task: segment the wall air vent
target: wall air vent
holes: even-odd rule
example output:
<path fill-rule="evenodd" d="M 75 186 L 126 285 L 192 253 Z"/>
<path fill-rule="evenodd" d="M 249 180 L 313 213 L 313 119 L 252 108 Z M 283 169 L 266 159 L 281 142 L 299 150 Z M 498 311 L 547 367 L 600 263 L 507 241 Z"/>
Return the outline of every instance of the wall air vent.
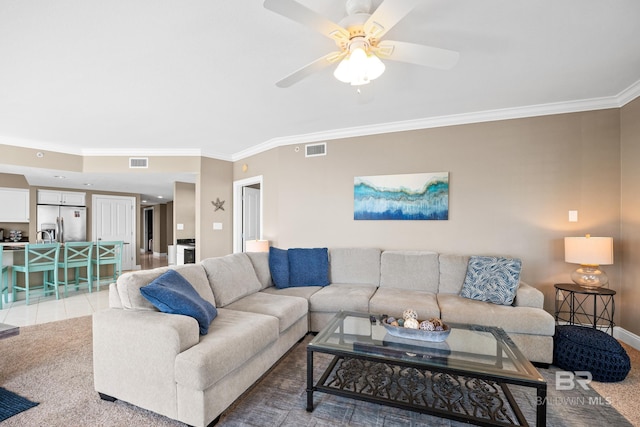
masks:
<path fill-rule="evenodd" d="M 129 168 L 148 168 L 148 158 L 129 158 Z"/>
<path fill-rule="evenodd" d="M 328 153 L 327 152 L 326 142 L 322 142 L 324 143 L 311 144 L 305 145 L 305 157 L 309 157 L 324 156 Z"/>

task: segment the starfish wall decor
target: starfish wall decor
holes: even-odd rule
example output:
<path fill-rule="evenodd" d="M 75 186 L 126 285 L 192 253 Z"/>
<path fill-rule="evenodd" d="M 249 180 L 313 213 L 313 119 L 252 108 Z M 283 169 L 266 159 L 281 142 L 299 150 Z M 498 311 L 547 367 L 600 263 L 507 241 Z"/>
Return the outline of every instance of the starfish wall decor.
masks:
<path fill-rule="evenodd" d="M 221 202 L 219 198 L 216 198 L 216 201 L 213 201 L 211 202 L 212 204 L 215 208 L 214 212 L 219 210 L 223 210 L 224 212 L 224 208 L 223 206 L 225 202 L 224 200 L 222 201 Z"/>

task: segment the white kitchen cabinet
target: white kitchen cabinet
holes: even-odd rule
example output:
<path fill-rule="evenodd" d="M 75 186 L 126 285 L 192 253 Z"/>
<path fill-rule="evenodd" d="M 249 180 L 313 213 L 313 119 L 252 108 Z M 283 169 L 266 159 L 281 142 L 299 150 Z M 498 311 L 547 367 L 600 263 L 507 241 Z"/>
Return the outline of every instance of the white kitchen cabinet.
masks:
<path fill-rule="evenodd" d="M 29 189 L 9 188 L 0 188 L 0 222 L 17 223 L 29 223 Z"/>
<path fill-rule="evenodd" d="M 79 206 L 86 206 L 86 193 L 82 192 L 62 192 L 62 205 Z"/>
<path fill-rule="evenodd" d="M 79 206 L 86 206 L 86 193 L 82 192 L 75 192 L 51 190 L 38 190 L 37 196 L 38 204 L 60 205 Z"/>

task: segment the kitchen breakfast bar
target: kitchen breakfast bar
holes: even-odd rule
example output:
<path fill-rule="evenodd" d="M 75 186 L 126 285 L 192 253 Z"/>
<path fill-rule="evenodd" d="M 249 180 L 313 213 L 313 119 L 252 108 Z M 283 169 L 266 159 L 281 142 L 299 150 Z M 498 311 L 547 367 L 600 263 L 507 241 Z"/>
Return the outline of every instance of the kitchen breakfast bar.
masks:
<path fill-rule="evenodd" d="M 122 241 L 98 241 L 96 242 L 36 243 L 32 244 L 25 242 L 0 242 L 0 259 L 2 266 L 2 275 L 0 279 L 0 310 L 2 304 L 23 298 L 18 292 L 24 295 L 25 303 L 29 305 L 29 297 L 32 292 L 37 291 L 46 295 L 53 294 L 59 299 L 59 286 L 63 286 L 66 297 L 68 287 L 78 288 L 85 285 L 91 293 L 94 287 L 98 290 L 104 280 L 114 281 L 122 271 Z"/>

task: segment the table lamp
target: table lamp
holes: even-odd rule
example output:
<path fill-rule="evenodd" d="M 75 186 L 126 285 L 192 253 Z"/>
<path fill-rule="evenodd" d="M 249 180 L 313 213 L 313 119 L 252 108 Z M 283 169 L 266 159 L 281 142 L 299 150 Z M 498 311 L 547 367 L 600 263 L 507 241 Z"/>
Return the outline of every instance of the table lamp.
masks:
<path fill-rule="evenodd" d="M 603 271 L 599 269 L 599 265 L 609 265 L 613 264 L 613 238 L 609 237 L 592 237 L 588 234 L 584 237 L 565 237 L 565 262 L 570 263 L 580 264 L 580 267 L 571 274 L 571 279 L 577 284 L 588 289 L 592 289 L 602 287 L 608 283 L 608 277 Z"/>
<path fill-rule="evenodd" d="M 248 252 L 269 252 L 269 241 L 267 240 L 247 240 L 245 243 L 245 251 Z"/>

